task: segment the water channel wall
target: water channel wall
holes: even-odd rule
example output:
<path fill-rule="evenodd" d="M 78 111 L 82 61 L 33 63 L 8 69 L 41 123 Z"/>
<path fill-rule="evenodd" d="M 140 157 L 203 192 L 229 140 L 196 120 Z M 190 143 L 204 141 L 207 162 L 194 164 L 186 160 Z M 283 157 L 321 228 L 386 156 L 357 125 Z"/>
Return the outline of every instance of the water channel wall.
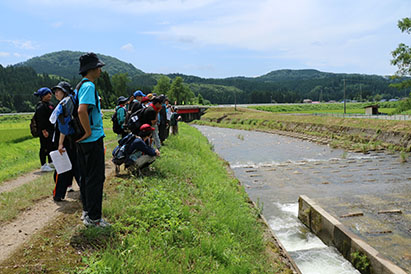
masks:
<path fill-rule="evenodd" d="M 378 274 L 406 274 L 406 272 L 396 265 L 384 257 L 376 250 L 363 241 L 356 235 L 351 232 L 341 223 L 313 201 L 305 195 L 299 196 L 299 205 L 298 218 L 327 245 L 331 245 L 337 248 L 342 255 L 354 265 L 361 273 Z"/>

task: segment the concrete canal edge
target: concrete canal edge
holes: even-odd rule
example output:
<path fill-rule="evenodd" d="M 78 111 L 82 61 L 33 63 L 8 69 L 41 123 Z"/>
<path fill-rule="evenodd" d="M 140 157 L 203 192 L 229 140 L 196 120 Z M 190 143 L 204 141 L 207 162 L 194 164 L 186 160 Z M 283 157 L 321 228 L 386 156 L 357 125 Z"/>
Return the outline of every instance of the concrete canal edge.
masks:
<path fill-rule="evenodd" d="M 327 245 L 331 245 L 337 248 L 341 254 L 357 268 L 361 273 L 380 274 L 406 274 L 406 272 L 386 258 L 376 250 L 363 241 L 361 238 L 351 232 L 341 223 L 304 194 L 299 197 L 299 205 L 298 218 L 315 234 Z"/>

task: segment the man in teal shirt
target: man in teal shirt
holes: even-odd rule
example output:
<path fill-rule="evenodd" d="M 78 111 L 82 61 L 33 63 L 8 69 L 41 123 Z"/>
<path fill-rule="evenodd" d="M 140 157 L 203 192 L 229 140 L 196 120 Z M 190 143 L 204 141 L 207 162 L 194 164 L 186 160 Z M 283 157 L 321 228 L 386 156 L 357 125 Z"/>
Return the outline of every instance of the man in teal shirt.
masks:
<path fill-rule="evenodd" d="M 81 124 L 85 131 L 85 135 L 78 140 L 78 154 L 81 177 L 80 182 L 80 189 L 83 206 L 83 212 L 82 216 L 83 222 L 86 226 L 105 227 L 110 225 L 102 218 L 102 207 L 103 187 L 105 179 L 105 169 L 104 146 L 103 138 L 105 137 L 102 120 L 100 102 L 94 82 L 101 75 L 101 67 L 105 65 L 94 53 L 88 53 L 80 56 L 80 74 L 84 77 L 76 89 L 76 95 L 79 103 L 78 114 Z"/>

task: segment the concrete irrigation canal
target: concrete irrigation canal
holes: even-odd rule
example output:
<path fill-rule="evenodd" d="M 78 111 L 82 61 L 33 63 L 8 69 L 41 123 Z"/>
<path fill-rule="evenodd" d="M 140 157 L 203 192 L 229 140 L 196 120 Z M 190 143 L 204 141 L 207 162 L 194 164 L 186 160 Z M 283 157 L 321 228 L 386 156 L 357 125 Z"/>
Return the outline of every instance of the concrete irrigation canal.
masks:
<path fill-rule="evenodd" d="M 373 152 L 369 154 L 353 153 L 294 138 L 265 133 L 203 126 L 196 126 L 213 144 L 215 152 L 228 161 L 236 176 L 243 184 L 250 197 L 254 202 L 263 206 L 263 214 L 275 233 L 303 273 L 327 274 L 336 273 L 360 273 L 333 247 L 328 247 L 298 220 L 298 199 L 300 195 L 307 195 L 355 234 L 389 260 L 407 272 L 411 272 L 411 164 L 398 154 L 394 154 Z"/>

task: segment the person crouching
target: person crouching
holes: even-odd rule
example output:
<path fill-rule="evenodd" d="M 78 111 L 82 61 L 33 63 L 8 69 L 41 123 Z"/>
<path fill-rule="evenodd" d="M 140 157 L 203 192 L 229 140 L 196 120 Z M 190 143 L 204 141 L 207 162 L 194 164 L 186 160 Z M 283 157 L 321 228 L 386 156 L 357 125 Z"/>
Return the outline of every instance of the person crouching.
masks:
<path fill-rule="evenodd" d="M 158 149 L 153 149 L 150 144 L 153 132 L 156 129 L 148 124 L 143 124 L 140 128 L 139 133 L 131 144 L 127 146 L 126 150 L 126 154 L 130 155 L 127 159 L 125 163 L 125 168 L 134 174 L 138 175 L 142 175 L 142 169 L 146 168 L 156 160 L 156 157 L 160 156 L 160 153 Z"/>

